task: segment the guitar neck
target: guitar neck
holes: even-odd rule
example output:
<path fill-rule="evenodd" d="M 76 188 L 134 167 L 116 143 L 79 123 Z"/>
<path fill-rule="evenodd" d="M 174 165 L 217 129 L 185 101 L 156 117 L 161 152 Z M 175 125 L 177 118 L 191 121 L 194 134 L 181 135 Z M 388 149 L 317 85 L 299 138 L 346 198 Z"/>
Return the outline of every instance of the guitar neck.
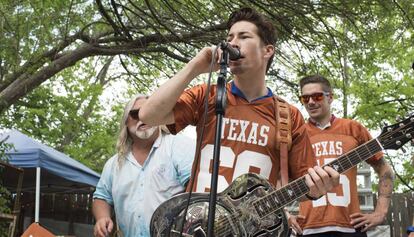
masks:
<path fill-rule="evenodd" d="M 300 198 L 309 192 L 309 188 L 306 184 L 304 175 L 303 177 L 297 179 L 283 187 L 257 200 L 253 204 L 258 214 L 263 217 L 272 213 Z M 336 170 L 338 173 L 342 173 L 352 168 L 361 162 L 371 157 L 378 152 L 382 151 L 382 147 L 376 138 L 354 149 L 339 157 L 330 163 L 322 167 L 329 166 Z"/>

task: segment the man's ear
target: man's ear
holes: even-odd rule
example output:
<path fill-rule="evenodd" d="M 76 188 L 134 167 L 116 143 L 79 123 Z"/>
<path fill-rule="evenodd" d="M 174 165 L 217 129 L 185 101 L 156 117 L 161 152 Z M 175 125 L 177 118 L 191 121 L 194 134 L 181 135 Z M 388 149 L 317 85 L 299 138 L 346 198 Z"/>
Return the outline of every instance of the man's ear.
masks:
<path fill-rule="evenodd" d="M 330 105 L 333 101 L 334 99 L 334 95 L 332 92 L 330 93 L 328 99 L 329 97 L 328 101 Z"/>
<path fill-rule="evenodd" d="M 270 58 L 273 54 L 274 56 L 275 51 L 275 47 L 272 45 L 266 45 L 265 48 L 265 55 L 263 55 L 267 58 Z"/>

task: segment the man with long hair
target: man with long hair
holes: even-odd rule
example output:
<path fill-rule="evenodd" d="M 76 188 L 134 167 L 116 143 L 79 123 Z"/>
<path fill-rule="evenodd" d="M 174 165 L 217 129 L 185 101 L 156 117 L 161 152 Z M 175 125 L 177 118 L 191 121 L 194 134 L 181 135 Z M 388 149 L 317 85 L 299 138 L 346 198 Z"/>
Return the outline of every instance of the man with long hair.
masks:
<path fill-rule="evenodd" d="M 125 237 L 149 236 L 149 226 L 152 214 L 159 205 L 173 195 L 183 191 L 189 178 L 193 159 L 195 146 L 192 140 L 181 135 L 174 136 L 163 131 L 160 126 L 151 126 L 140 121 L 138 112 L 147 97 L 143 95 L 137 95 L 126 105 L 120 125 L 120 130 L 117 145 L 117 154 L 107 161 L 105 165 L 94 195 L 93 212 L 96 222 L 94 229 L 94 235 L 98 237 L 106 237 L 113 229 L 113 222 L 111 218 L 111 205 L 114 209 L 117 223 Z"/>

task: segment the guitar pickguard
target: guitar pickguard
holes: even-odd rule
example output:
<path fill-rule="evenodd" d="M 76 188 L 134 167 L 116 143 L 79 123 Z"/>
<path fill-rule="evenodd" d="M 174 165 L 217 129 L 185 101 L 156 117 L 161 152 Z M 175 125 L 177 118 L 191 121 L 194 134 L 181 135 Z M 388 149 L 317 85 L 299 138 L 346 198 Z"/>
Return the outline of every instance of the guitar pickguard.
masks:
<path fill-rule="evenodd" d="M 257 213 L 252 203 L 259 198 L 266 195 L 273 190 L 272 185 L 266 180 L 258 175 L 249 173 L 239 177 L 226 189 L 217 195 L 216 213 L 214 227 L 214 236 L 218 237 L 237 236 L 288 236 L 288 228 L 286 218 L 283 211 L 276 212 L 261 218 Z M 184 193 L 176 196 L 160 205 L 153 215 L 150 228 L 151 232 L 151 236 L 180 236 L 182 229 L 182 236 L 206 236 L 207 230 L 207 224 L 209 197 L 209 193 L 193 193 L 190 200 L 190 204 L 185 216 L 185 209 L 189 193 Z"/>

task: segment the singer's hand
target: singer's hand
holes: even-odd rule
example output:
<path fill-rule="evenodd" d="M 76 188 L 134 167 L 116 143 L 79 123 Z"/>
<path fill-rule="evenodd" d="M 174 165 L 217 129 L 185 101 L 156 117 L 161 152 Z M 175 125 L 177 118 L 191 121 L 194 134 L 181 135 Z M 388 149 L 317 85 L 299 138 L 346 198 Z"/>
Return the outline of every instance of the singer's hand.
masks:
<path fill-rule="evenodd" d="M 208 73 L 210 70 L 210 66 L 213 55 L 216 49 L 215 45 L 211 47 L 205 47 L 188 63 L 193 65 L 195 67 L 192 69 L 196 70 L 197 74 Z M 221 53 L 220 49 L 218 49 L 216 54 L 215 57 L 213 66 L 212 71 L 217 71 L 219 68 L 219 57 Z"/>
<path fill-rule="evenodd" d="M 314 168 L 310 168 L 309 167 L 308 172 L 305 176 L 306 183 L 310 190 L 308 194 L 309 196 L 314 197 L 320 197 L 324 195 L 334 187 L 338 185 L 339 184 L 339 180 L 340 174 L 335 170 L 328 166 L 323 167 L 315 166 Z"/>

